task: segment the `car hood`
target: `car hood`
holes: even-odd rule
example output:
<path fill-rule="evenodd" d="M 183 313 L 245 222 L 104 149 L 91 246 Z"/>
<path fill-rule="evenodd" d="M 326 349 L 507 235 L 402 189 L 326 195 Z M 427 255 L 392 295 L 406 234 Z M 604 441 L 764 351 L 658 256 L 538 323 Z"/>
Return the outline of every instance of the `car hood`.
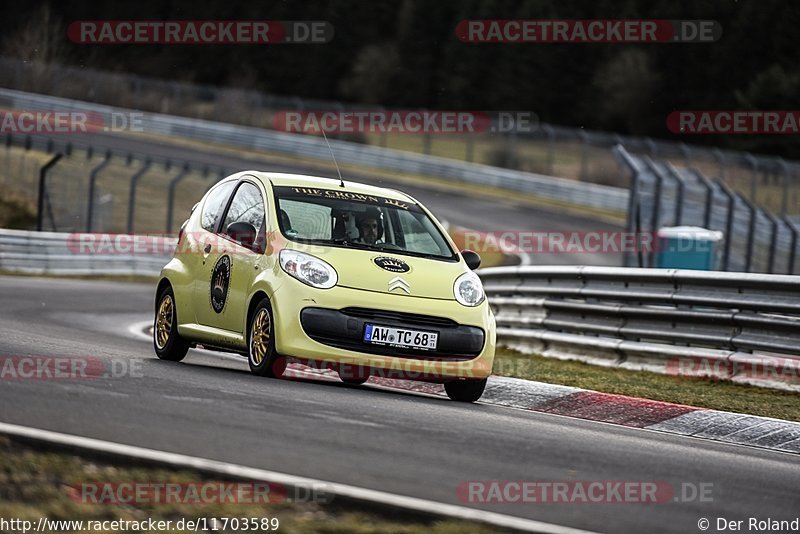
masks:
<path fill-rule="evenodd" d="M 314 255 L 330 264 L 336 269 L 338 276 L 338 286 L 387 294 L 416 297 L 454 300 L 453 287 L 456 278 L 468 270 L 461 261 L 446 261 L 373 251 L 332 247 L 326 247 L 317 251 Z"/>

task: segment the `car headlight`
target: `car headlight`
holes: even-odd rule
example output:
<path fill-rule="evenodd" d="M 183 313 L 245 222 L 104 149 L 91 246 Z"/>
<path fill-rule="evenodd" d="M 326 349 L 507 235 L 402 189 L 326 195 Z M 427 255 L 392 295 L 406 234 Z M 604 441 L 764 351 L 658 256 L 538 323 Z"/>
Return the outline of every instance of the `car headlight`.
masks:
<path fill-rule="evenodd" d="M 485 296 L 480 278 L 474 272 L 467 272 L 458 277 L 454 284 L 454 295 L 457 301 L 464 306 L 473 307 L 479 305 L 485 298 Z"/>
<path fill-rule="evenodd" d="M 337 284 L 338 276 L 334 268 L 327 263 L 311 255 L 287 249 L 280 251 L 279 259 L 281 267 L 286 273 L 306 284 L 316 288 L 325 289 L 331 288 Z"/>

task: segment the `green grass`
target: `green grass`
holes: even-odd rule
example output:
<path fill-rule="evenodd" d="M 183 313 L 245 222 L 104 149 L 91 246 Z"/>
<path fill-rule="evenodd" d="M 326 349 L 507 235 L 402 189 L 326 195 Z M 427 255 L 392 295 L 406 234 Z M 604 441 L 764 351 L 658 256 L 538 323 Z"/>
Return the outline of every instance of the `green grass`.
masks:
<path fill-rule="evenodd" d="M 526 354 L 506 348 L 498 348 L 494 366 L 495 374 L 604 392 L 720 410 L 796 421 L 800 421 L 800 393 L 791 392 L 738 384 L 717 380 L 671 376 L 649 372 L 597 366 L 577 361 L 567 361 Z"/>
<path fill-rule="evenodd" d="M 278 518 L 280 525 L 277 531 L 283 533 L 323 532 L 328 533 L 420 533 L 449 534 L 498 532 L 497 528 L 474 522 L 446 519 L 433 519 L 386 508 L 381 510 L 333 499 L 328 503 L 305 502 L 268 504 L 124 504 L 116 505 L 84 503 L 70 496 L 70 486 L 80 488 L 81 483 L 122 482 L 183 483 L 225 480 L 203 477 L 193 471 L 141 466 L 91 459 L 73 454 L 35 449 L 0 435 L 0 517 L 8 520 L 13 518 L 32 521 L 35 525 L 41 516 L 54 520 L 111 520 L 120 519 L 132 521 L 193 519 L 203 517 Z"/>
<path fill-rule="evenodd" d="M 0 187 L 0 228 L 18 229 L 27 230 L 34 229 L 36 224 L 36 215 L 35 206 L 32 201 L 26 199 L 5 187 Z"/>

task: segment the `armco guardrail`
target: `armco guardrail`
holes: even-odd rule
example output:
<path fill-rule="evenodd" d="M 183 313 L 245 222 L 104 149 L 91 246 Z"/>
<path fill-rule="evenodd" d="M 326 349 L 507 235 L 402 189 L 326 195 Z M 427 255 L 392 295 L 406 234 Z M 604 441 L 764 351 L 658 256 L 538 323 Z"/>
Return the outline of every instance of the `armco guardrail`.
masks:
<path fill-rule="evenodd" d="M 627 206 L 628 193 L 626 189 L 595 184 L 575 182 L 571 180 L 437 157 L 331 139 L 331 145 L 338 161 L 392 171 L 418 174 L 529 193 L 541 197 L 577 205 L 623 212 Z M 141 126 L 144 132 L 224 144 L 243 148 L 276 152 L 299 157 L 330 161 L 330 153 L 323 139 L 308 135 L 290 134 L 256 128 L 154 113 L 142 113 Z M 76 111 L 104 115 L 133 113 L 132 110 L 0 88 L 0 106 L 18 110 L 51 111 Z"/>
<path fill-rule="evenodd" d="M 479 272 L 498 323 L 498 340 L 511 347 L 562 359 L 575 359 L 603 365 L 695 376 L 708 376 L 759 385 L 800 389 L 800 277 L 790 276 L 660 269 L 610 268 L 578 266 L 558 267 L 490 267 Z"/>
<path fill-rule="evenodd" d="M 489 267 L 478 271 L 497 319 L 499 343 L 525 351 L 563 359 L 575 359 L 602 365 L 694 376 L 707 376 L 763 386 L 800 390 L 800 277 L 794 276 L 659 269 L 614 268 L 578 266 Z M 176 243 L 174 238 L 120 234 L 71 234 L 0 229 L 0 270 L 25 273 L 85 275 L 98 274 L 135 275 L 156 275 L 170 257 Z"/>
<path fill-rule="evenodd" d="M 73 234 L 50 232 L 40 232 L 0 229 L 0 270 L 33 274 L 80 275 L 157 275 L 162 267 L 170 260 L 177 239 L 154 236 L 117 234 Z"/>

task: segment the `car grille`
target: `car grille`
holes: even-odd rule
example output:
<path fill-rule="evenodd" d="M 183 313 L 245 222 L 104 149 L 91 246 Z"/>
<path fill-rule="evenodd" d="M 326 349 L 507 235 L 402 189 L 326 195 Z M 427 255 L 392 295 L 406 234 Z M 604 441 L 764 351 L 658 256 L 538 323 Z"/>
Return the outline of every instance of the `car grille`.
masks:
<path fill-rule="evenodd" d="M 446 318 L 409 313 L 354 307 L 348 307 L 340 310 L 344 314 L 374 321 L 385 320 L 394 320 L 409 324 L 431 327 L 431 326 L 442 327 L 457 327 L 458 323 L 452 320 Z"/>

